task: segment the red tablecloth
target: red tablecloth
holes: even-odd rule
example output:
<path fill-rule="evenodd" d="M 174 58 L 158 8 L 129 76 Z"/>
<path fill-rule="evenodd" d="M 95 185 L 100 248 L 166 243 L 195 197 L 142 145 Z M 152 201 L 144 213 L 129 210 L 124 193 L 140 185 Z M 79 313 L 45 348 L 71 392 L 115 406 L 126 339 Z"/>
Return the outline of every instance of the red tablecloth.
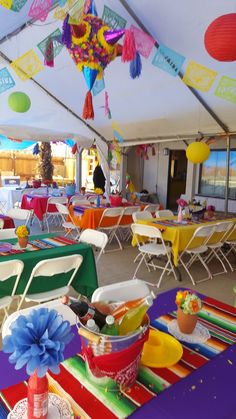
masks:
<path fill-rule="evenodd" d="M 25 194 L 22 198 L 21 207 L 23 209 L 34 210 L 34 214 L 41 222 L 43 219 L 43 217 L 46 212 L 47 204 L 47 202 L 50 197 L 50 196 L 29 195 Z M 57 210 L 56 206 L 54 205 L 50 205 L 49 208 L 49 212 L 56 212 Z"/>
<path fill-rule="evenodd" d="M 3 229 L 15 228 L 13 227 L 15 227 L 14 220 L 12 218 L 1 214 L 0 217 L 1 220 L 2 218 L 4 222 Z"/>

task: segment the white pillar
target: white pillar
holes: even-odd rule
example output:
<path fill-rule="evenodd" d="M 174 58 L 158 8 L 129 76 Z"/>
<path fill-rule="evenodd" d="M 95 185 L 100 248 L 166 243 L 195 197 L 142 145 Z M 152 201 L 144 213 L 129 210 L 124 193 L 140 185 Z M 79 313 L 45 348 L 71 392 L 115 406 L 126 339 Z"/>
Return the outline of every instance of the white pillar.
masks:
<path fill-rule="evenodd" d="M 83 149 L 82 148 L 76 153 L 75 172 L 75 178 L 76 188 L 76 192 L 79 192 L 81 187 L 81 178 L 82 160 L 82 153 Z"/>

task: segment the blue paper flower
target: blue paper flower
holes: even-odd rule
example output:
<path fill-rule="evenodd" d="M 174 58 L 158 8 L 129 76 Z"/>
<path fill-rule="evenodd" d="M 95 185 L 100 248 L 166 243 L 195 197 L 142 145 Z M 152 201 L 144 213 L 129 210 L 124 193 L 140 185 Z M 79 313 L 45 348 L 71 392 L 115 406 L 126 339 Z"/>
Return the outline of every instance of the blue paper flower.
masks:
<path fill-rule="evenodd" d="M 49 310 L 46 308 L 41 308 L 37 309 L 33 309 L 28 316 L 19 316 L 14 323 L 10 326 L 11 334 L 6 336 L 3 340 L 3 351 L 7 353 L 12 353 L 9 358 L 9 362 L 15 364 L 15 369 L 19 369 L 26 365 L 27 374 L 32 375 L 36 369 L 39 377 L 43 377 L 49 368 L 55 374 L 60 373 L 59 365 L 64 359 L 63 352 L 66 345 L 70 342 L 73 337 L 69 322 L 63 320 L 62 316 L 55 310 Z"/>

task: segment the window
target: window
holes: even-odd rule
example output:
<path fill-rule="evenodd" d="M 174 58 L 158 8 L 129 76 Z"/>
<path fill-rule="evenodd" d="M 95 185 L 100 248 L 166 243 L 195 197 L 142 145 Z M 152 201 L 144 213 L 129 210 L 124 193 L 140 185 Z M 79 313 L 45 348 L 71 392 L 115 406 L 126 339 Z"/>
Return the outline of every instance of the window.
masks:
<path fill-rule="evenodd" d="M 226 178 L 226 150 L 212 150 L 210 156 L 207 161 L 202 164 L 199 188 L 199 194 L 206 196 L 224 198 L 225 194 Z M 231 150 L 230 155 L 230 167 L 229 190 L 229 199 L 236 199 L 236 150 Z"/>

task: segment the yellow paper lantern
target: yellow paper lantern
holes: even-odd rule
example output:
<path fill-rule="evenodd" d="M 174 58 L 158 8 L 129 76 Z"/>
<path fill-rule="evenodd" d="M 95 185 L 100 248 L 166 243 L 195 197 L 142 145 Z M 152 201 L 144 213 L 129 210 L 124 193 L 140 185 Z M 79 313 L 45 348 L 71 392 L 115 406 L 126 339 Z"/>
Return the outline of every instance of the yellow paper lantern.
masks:
<path fill-rule="evenodd" d="M 202 163 L 207 160 L 210 154 L 210 149 L 208 145 L 206 143 L 202 142 L 194 142 L 187 146 L 186 155 L 187 159 L 193 163 L 197 164 Z"/>

